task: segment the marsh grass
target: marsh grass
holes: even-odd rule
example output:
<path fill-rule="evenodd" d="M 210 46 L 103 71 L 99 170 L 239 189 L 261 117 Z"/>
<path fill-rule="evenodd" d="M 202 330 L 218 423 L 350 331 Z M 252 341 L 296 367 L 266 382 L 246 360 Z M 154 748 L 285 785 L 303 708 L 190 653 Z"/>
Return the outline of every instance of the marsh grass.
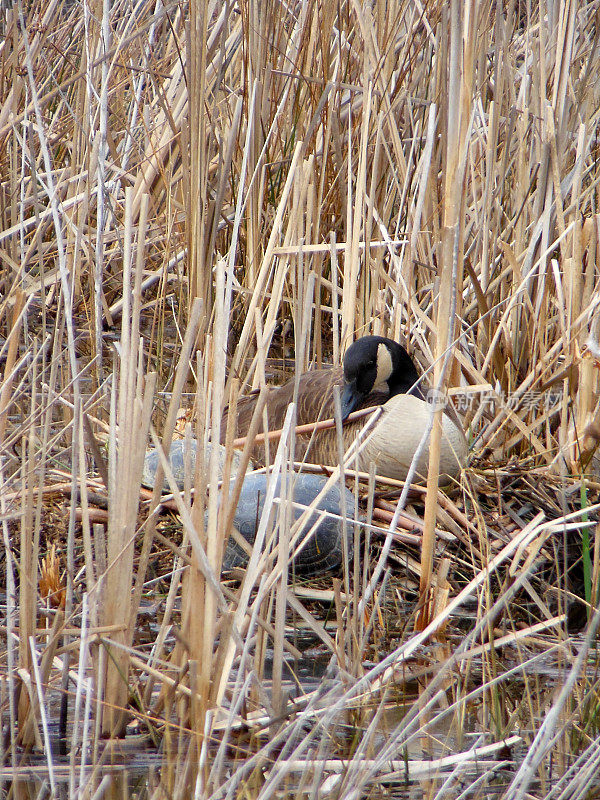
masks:
<path fill-rule="evenodd" d="M 599 744 L 596 634 L 600 552 L 596 443 L 600 441 L 598 267 L 598 17 L 594 3 L 393 2 L 364 4 L 97 2 L 20 2 L 2 5 L 0 56 L 0 499 L 4 580 L 0 696 L 3 730 L 0 771 L 5 796 L 102 798 L 107 792 L 159 798 L 273 796 L 579 797 L 597 790 Z M 143 452 L 178 435 L 228 443 L 223 485 L 229 486 L 234 430 L 221 431 L 222 408 L 253 388 L 260 391 L 254 433 L 264 412 L 265 385 L 338 360 L 353 337 L 369 332 L 405 340 L 431 386 L 450 395 L 463 414 L 471 448 L 470 463 L 454 493 L 438 489 L 439 413 L 433 415 L 427 492 L 354 471 L 363 436 L 324 474 L 355 489 L 367 531 L 339 578 L 300 582 L 286 557 L 297 544 L 285 496 L 270 523 L 263 518 L 249 567 L 235 579 L 220 580 L 222 557 L 241 483 L 220 494 L 216 457 L 199 460 L 183 494 L 161 501 L 161 488 L 177 489 L 165 459 L 152 493 L 140 491 Z M 267 461 L 286 486 L 295 457 L 293 404 L 282 431 L 269 439 Z M 187 428 L 175 433 L 181 405 L 189 407 Z M 307 667 L 320 664 L 322 672 L 311 682 Z M 252 441 L 234 443 L 250 458 Z"/>

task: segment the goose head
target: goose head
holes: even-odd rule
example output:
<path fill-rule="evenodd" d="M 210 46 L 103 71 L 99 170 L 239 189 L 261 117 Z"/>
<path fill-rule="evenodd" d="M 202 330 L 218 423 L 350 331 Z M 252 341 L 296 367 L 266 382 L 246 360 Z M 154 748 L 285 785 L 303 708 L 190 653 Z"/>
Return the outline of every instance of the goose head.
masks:
<path fill-rule="evenodd" d="M 384 397 L 375 402 L 381 403 L 398 394 L 409 393 L 422 399 L 422 394 L 417 385 L 420 377 L 414 363 L 404 348 L 395 341 L 379 336 L 365 336 L 355 341 L 347 350 L 343 361 L 344 385 L 341 402 L 342 420 L 346 419 L 350 413 L 366 401 L 370 394 L 375 393 Z"/>

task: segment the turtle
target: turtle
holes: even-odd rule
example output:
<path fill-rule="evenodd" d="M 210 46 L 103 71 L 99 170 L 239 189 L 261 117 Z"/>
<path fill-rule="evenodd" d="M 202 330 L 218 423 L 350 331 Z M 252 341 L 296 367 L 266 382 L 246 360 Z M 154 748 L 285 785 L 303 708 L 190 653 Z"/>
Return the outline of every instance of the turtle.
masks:
<path fill-rule="evenodd" d="M 320 519 L 317 511 L 311 512 L 302 528 L 300 539 L 318 522 L 308 541 L 293 561 L 292 568 L 298 575 L 309 576 L 325 575 L 336 571 L 342 566 L 345 537 L 348 556 L 352 556 L 354 539 L 355 497 L 349 489 L 336 484 L 331 486 L 317 504 L 315 508 L 326 514 Z M 269 476 L 263 472 L 248 471 L 245 476 L 232 525 L 250 545 L 254 543 L 258 526 L 265 506 Z M 293 506 L 291 512 L 291 526 L 301 516 L 305 509 L 316 499 L 327 483 L 327 478 L 318 474 L 289 472 L 288 480 L 293 492 L 284 492 L 285 496 L 293 497 Z M 183 489 L 185 470 L 185 440 L 174 440 L 170 447 L 169 462 L 179 488 Z M 231 536 L 227 543 L 223 559 L 223 570 L 228 571 L 247 566 L 248 554 Z M 152 489 L 159 461 L 158 450 L 152 450 L 146 453 L 142 483 Z M 281 495 L 281 478 L 277 477 L 272 508 L 275 513 Z M 190 440 L 190 471 L 193 471 L 198 445 L 197 440 Z M 232 471 L 239 467 L 239 454 L 234 453 Z M 218 445 L 221 451 L 219 463 L 224 464 L 225 447 Z"/>
<path fill-rule="evenodd" d="M 299 543 L 310 532 L 310 537 L 291 565 L 296 574 L 308 576 L 324 575 L 338 570 L 343 563 L 345 538 L 348 557 L 352 557 L 353 550 L 355 510 L 355 497 L 349 489 L 335 484 L 329 488 L 310 513 L 303 524 L 297 540 Z M 233 523 L 237 531 L 252 545 L 264 510 L 269 478 L 264 472 L 254 472 L 245 476 Z M 291 492 L 283 494 L 293 499 L 290 528 L 301 517 L 307 507 L 314 502 L 326 485 L 327 479 L 322 475 L 292 472 L 286 476 L 291 485 Z M 224 554 L 223 567 L 227 570 L 245 566 L 248 560 L 246 552 L 230 537 Z M 281 499 L 281 477 L 277 476 L 272 511 L 276 513 L 277 500 Z M 317 512 L 326 512 L 323 516 Z M 315 530 L 311 531 L 317 522 Z"/>
<path fill-rule="evenodd" d="M 169 453 L 169 464 L 178 487 L 183 491 L 186 471 L 186 439 L 176 439 L 171 442 Z M 160 462 L 158 449 L 152 449 L 147 452 L 144 461 L 142 480 L 142 485 L 150 489 L 154 487 L 155 476 Z M 189 470 L 190 478 L 193 479 L 198 448 L 198 439 L 189 439 Z M 231 470 L 233 477 L 239 468 L 242 454 L 238 451 L 233 451 Z M 219 460 L 219 478 L 222 478 L 222 472 L 225 462 L 225 447 L 218 444 Z M 205 464 L 208 465 L 212 446 L 208 442 L 205 452 Z M 254 469 L 254 465 L 250 461 L 247 471 Z M 168 487 L 165 483 L 164 490 L 168 492 Z"/>

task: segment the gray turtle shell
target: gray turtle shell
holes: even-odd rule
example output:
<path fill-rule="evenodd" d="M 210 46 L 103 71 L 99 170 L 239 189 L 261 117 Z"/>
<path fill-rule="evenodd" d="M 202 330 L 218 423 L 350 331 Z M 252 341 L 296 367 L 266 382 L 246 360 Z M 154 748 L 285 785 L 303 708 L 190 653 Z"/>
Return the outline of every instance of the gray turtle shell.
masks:
<path fill-rule="evenodd" d="M 341 566 L 343 555 L 343 520 L 326 515 L 320 522 L 311 537 L 293 562 L 293 568 L 296 573 L 304 575 L 319 575 L 334 571 Z M 244 480 L 233 523 L 237 531 L 252 545 L 255 540 L 257 529 L 264 507 L 267 488 L 267 476 L 263 473 L 248 472 Z M 317 505 L 318 509 L 342 517 L 344 507 L 347 521 L 346 540 L 350 558 L 353 551 L 353 523 L 355 516 L 355 497 L 345 486 L 342 494 L 337 484 L 330 488 Z M 320 475 L 291 473 L 289 477 L 294 486 L 293 494 L 294 502 L 304 506 L 309 506 L 325 486 L 327 479 Z M 186 440 L 174 440 L 170 445 L 169 459 L 171 470 L 180 489 L 184 486 L 186 459 Z M 246 566 L 249 556 L 230 536 L 224 553 L 223 566 L 225 570 Z M 158 450 L 148 451 L 145 458 L 142 483 L 149 488 L 153 487 L 159 460 Z M 193 477 L 198 444 L 197 440 L 190 440 L 189 467 Z M 319 515 L 312 511 L 303 527 L 300 538 L 312 528 Z M 304 508 L 292 507 L 291 514 L 292 524 L 303 514 Z M 234 452 L 232 466 L 233 474 L 239 466 L 240 456 Z M 275 497 L 281 497 L 281 479 L 277 478 Z M 225 447 L 219 445 L 221 468 L 224 462 Z M 209 442 L 206 454 L 208 459 L 211 446 Z"/>
<path fill-rule="evenodd" d="M 343 520 L 325 515 L 291 567 L 295 572 L 304 575 L 317 575 L 336 570 L 341 566 L 343 557 Z M 242 536 L 253 545 L 264 506 L 267 487 L 267 475 L 260 473 L 249 474 L 245 477 L 233 524 Z M 321 498 L 316 507 L 341 517 L 343 507 L 346 514 L 346 539 L 349 557 L 353 551 L 353 522 L 355 518 L 355 497 L 345 486 L 341 494 L 340 487 L 336 484 Z M 292 473 L 289 477 L 293 484 L 293 502 L 309 507 L 326 484 L 326 478 L 319 475 Z M 227 544 L 223 562 L 224 570 L 246 566 L 248 559 L 246 553 L 231 537 Z M 302 529 L 299 542 L 319 518 L 316 512 L 312 511 Z M 292 525 L 304 513 L 304 509 L 293 506 L 291 510 Z M 275 496 L 280 497 L 281 479 L 277 478 Z"/>
<path fill-rule="evenodd" d="M 184 485 L 186 461 L 186 441 L 182 439 L 176 439 L 171 442 L 169 456 L 170 467 L 179 489 L 183 491 Z M 157 449 L 151 449 L 145 456 L 143 469 L 142 484 L 148 488 L 153 489 L 160 458 Z M 189 462 L 190 480 L 193 481 L 198 443 L 197 439 L 189 439 Z M 232 459 L 231 472 L 234 477 L 240 465 L 241 454 L 234 450 Z M 225 446 L 217 445 L 219 453 L 219 477 L 221 477 L 225 461 Z M 205 452 L 205 461 L 208 466 L 212 445 L 208 443 Z M 163 488 L 168 493 L 169 488 L 165 481 Z M 252 463 L 249 463 L 248 470 L 254 469 Z"/>

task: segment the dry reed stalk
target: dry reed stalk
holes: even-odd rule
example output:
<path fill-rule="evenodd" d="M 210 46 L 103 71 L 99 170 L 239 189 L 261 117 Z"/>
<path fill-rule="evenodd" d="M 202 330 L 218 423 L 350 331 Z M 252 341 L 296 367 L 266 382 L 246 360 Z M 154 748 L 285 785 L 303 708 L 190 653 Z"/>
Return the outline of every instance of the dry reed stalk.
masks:
<path fill-rule="evenodd" d="M 130 188 L 126 194 L 127 203 L 124 260 L 124 284 L 126 295 L 121 334 L 120 368 L 113 389 L 111 401 L 111 434 L 109 456 L 109 521 L 107 547 L 106 597 L 103 609 L 103 624 L 124 626 L 123 634 L 114 636 L 116 644 L 128 644 L 130 640 L 127 631 L 132 612 L 130 603 L 123 600 L 131 596 L 132 583 L 133 547 L 137 518 L 139 489 L 156 379 L 156 375 L 144 375 L 141 347 L 139 342 L 140 288 L 144 250 L 144 238 L 147 204 L 142 202 L 135 259 L 135 271 L 131 281 L 131 264 L 134 256 L 131 212 L 133 192 Z M 122 734 L 126 720 L 125 710 L 128 696 L 128 653 L 119 647 L 110 650 L 104 682 L 102 726 L 105 734 L 116 737 Z"/>
<path fill-rule="evenodd" d="M 294 462 L 295 441 L 293 432 L 295 420 L 295 410 L 298 402 L 299 378 L 307 363 L 311 329 L 311 315 L 315 278 L 312 271 L 305 282 L 302 267 L 302 254 L 300 253 L 296 265 L 296 275 L 295 288 L 297 292 L 295 307 L 296 322 L 294 327 L 296 363 L 293 403 L 294 410 L 288 435 L 289 441 L 280 441 L 279 448 L 283 444 L 285 448 L 284 453 L 285 467 L 281 472 L 281 487 L 280 496 L 283 501 L 279 506 L 277 518 L 278 538 L 277 571 L 279 575 L 275 595 L 275 623 L 272 703 L 275 718 L 284 713 L 284 704 L 282 692 L 283 660 L 286 616 L 288 601 L 288 567 L 291 551 L 289 534 L 292 528 L 291 517 L 294 473 L 289 464 Z M 298 199 L 295 205 L 297 209 L 301 208 L 300 195 L 306 193 L 306 184 L 297 188 Z M 299 230 L 300 240 L 304 239 L 304 230 Z M 308 170 L 305 164 L 304 176 L 305 180 Z"/>
<path fill-rule="evenodd" d="M 161 444 L 164 453 L 168 451 L 176 425 L 177 415 L 181 402 L 181 397 L 191 364 L 192 353 L 199 330 L 201 313 L 201 303 L 198 299 L 192 305 L 189 323 L 184 338 L 179 362 L 177 366 L 174 383 L 163 431 L 163 436 Z M 150 507 L 150 519 L 144 530 L 144 538 L 137 573 L 134 594 L 132 600 L 132 613 L 129 625 L 129 636 L 133 634 L 148 564 L 156 522 L 154 512 L 159 504 L 164 482 L 164 469 L 160 462 L 156 472 Z"/>
<path fill-rule="evenodd" d="M 92 536 L 89 509 L 87 485 L 85 471 L 86 456 L 84 446 L 83 423 L 81 422 L 78 433 L 77 439 L 80 456 L 80 478 L 79 482 L 80 500 L 82 512 L 82 526 L 83 546 L 85 559 L 86 581 L 88 597 L 97 590 L 97 580 L 102 576 L 102 572 L 97 571 L 94 561 L 94 554 L 92 544 Z M 92 616 L 94 624 L 98 624 L 98 606 L 94 603 L 92 612 Z"/>
<path fill-rule="evenodd" d="M 278 447 L 271 473 L 271 480 L 268 484 L 265 499 L 265 511 L 262 515 L 259 523 L 253 548 L 240 589 L 237 604 L 231 624 L 232 631 L 240 631 L 243 627 L 242 622 L 247 612 L 251 592 L 260 578 L 260 574 L 258 570 L 259 562 L 264 545 L 275 488 L 276 481 L 281 471 L 285 448 L 284 444 L 290 428 L 293 411 L 293 407 L 289 407 L 284 426 L 285 432 Z M 230 638 L 216 689 L 215 696 L 216 703 L 221 704 L 227 684 L 227 680 L 235 652 L 235 642 Z M 262 591 L 255 602 L 259 609 L 262 602 Z M 254 413 L 253 425 L 258 425 L 258 409 Z"/>
<path fill-rule="evenodd" d="M 437 391 L 445 392 L 447 380 L 456 383 L 451 377 L 453 361 L 451 349 L 456 337 L 456 315 L 462 311 L 458 299 L 462 293 L 462 246 L 464 231 L 460 213 L 464 203 L 464 188 L 463 181 L 470 129 L 470 107 L 472 88 L 468 81 L 473 79 L 473 64 L 478 3 L 474 2 L 461 7 L 457 1 L 450 6 L 450 39 L 448 96 L 460 100 L 450 104 L 445 115 L 448 121 L 442 227 L 442 270 L 436 310 L 436 357 L 434 369 L 434 384 Z M 423 630 L 430 620 L 429 597 L 432 575 L 441 434 L 442 408 L 433 412 L 433 428 L 430 443 L 427 488 L 428 492 L 425 509 L 420 596 L 421 609 L 417 621 L 417 630 Z"/>
<path fill-rule="evenodd" d="M 283 429 L 269 431 L 265 433 L 256 434 L 251 440 L 249 434 L 244 437 L 240 437 L 232 441 L 232 446 L 238 449 L 250 441 L 252 447 L 267 442 L 279 440 L 282 437 Z M 294 431 L 296 435 L 312 434 L 335 427 L 336 423 L 334 418 L 330 418 L 312 423 L 307 423 L 295 426 Z M 375 406 L 350 413 L 347 418 L 348 422 L 366 418 L 377 410 Z"/>
<path fill-rule="evenodd" d="M 0 442 L 4 442 L 8 412 L 10 403 L 11 393 L 14 378 L 13 371 L 17 358 L 22 322 L 22 312 L 25 302 L 25 296 L 23 292 L 17 289 L 15 294 L 10 323 L 8 327 L 8 335 L 5 342 L 8 346 L 2 378 L 2 388 L 0 392 Z"/>
<path fill-rule="evenodd" d="M 187 200 L 187 238 L 190 281 L 190 300 L 197 297 L 203 299 L 203 317 L 199 335 L 204 333 L 212 307 L 213 290 L 210 267 L 207 261 L 206 240 L 210 233 L 208 185 L 208 168 L 213 142 L 205 109 L 207 98 L 207 69 L 208 51 L 207 34 L 211 4 L 205 0 L 199 0 L 191 4 L 187 46 L 188 55 L 187 72 L 187 94 L 189 134 L 189 168 Z"/>
<path fill-rule="evenodd" d="M 291 191 L 296 170 L 298 166 L 301 150 L 300 142 L 294 150 L 294 154 L 271 231 L 269 239 L 256 280 L 255 285 L 244 325 L 240 334 L 237 348 L 230 369 L 234 374 L 238 374 L 241 362 L 247 350 L 253 319 L 254 311 L 265 288 L 266 282 L 271 265 L 272 254 L 276 240 L 280 233 L 286 205 Z"/>
<path fill-rule="evenodd" d="M 23 441 L 21 511 L 20 517 L 19 604 L 19 672 L 26 681 L 34 681 L 31 642 L 35 640 L 36 617 L 38 589 L 39 531 L 34 529 L 34 504 L 33 487 L 36 461 L 35 428 L 31 427 L 28 437 Z M 31 708 L 32 693 L 30 689 L 27 694 L 23 690 L 19 696 L 19 728 L 20 738 L 25 747 L 29 747 L 33 744 L 35 727 L 34 717 L 36 708 Z M 37 399 L 34 391 L 31 398 L 31 416 L 33 416 Z"/>
<path fill-rule="evenodd" d="M 17 745 L 18 719 L 16 670 L 18 663 L 18 656 L 15 645 L 16 641 L 15 631 L 18 612 L 16 607 L 17 593 L 13 563 L 17 563 L 12 550 L 6 512 L 6 503 L 3 493 L 0 491 L 0 509 L 2 513 L 2 534 L 6 563 L 6 617 L 7 639 L 7 656 L 6 661 L 8 672 L 7 680 L 8 688 L 8 704 L 10 727 L 10 753 L 13 776 L 16 776 L 17 766 Z M 0 461 L 0 479 L 3 485 L 5 479 L 2 461 Z"/>
<path fill-rule="evenodd" d="M 183 600 L 187 612 L 184 618 L 184 630 L 188 638 L 188 658 L 198 666 L 197 687 L 198 701 L 191 706 L 191 724 L 196 736 L 196 747 L 199 755 L 202 748 L 206 726 L 209 722 L 210 698 L 213 676 L 214 648 L 216 633 L 218 597 L 211 586 L 206 582 L 193 553 L 189 579 L 184 586 Z M 212 442 L 219 442 L 221 417 L 224 404 L 225 360 L 227 333 L 224 324 L 224 314 L 228 313 L 224 305 L 225 274 L 221 263 L 215 294 L 216 299 L 214 331 L 210 349 L 205 354 L 204 372 L 208 379 L 210 373 L 210 386 L 212 390 L 207 393 L 208 403 L 204 424 L 211 432 Z M 195 502 L 191 512 L 191 520 L 201 534 L 206 553 L 207 564 L 218 582 L 223 550 L 222 533 L 219 529 L 218 508 L 218 466 L 219 456 L 217 448 L 213 447 L 208 464 L 203 463 L 204 471 L 197 465 L 195 485 L 197 490 L 204 489 L 206 480 L 210 485 L 204 521 L 205 506 L 203 502 Z"/>
<path fill-rule="evenodd" d="M 290 501 L 293 490 L 292 475 L 286 463 L 286 468 L 282 469 L 280 475 L 281 497 L 288 501 L 279 505 L 276 524 L 278 531 L 277 571 L 279 576 L 277 580 L 274 597 L 274 628 L 273 645 L 274 651 L 272 681 L 272 701 L 273 714 L 275 718 L 283 716 L 285 711 L 285 699 L 282 692 L 283 678 L 283 663 L 286 617 L 288 602 L 288 571 L 290 563 L 290 541 L 288 537 L 291 519 L 291 506 Z M 279 443 L 285 447 L 284 456 L 287 463 L 287 442 L 283 441 Z M 291 446 L 293 449 L 293 434 Z"/>

